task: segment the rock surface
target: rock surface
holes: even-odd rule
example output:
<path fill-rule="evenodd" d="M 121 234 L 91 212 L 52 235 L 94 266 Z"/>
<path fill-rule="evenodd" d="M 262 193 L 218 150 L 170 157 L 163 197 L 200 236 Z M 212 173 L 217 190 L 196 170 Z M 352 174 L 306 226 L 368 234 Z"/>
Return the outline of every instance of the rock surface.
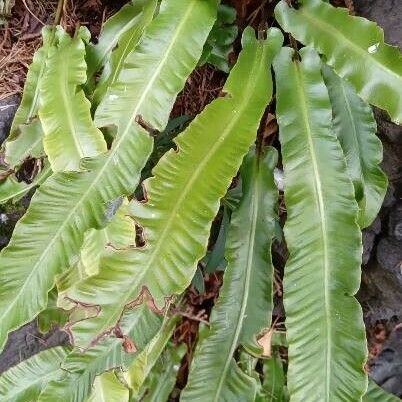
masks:
<path fill-rule="evenodd" d="M 67 344 L 68 342 L 68 338 L 67 334 L 61 331 L 52 331 L 45 335 L 40 333 L 38 330 L 35 322 L 31 322 L 10 335 L 9 339 L 1 355 L 0 364 L 0 373 L 17 364 L 21 361 L 26 359 L 39 352 L 55 346 Z"/>
<path fill-rule="evenodd" d="M 0 101 L 0 146 L 8 135 L 14 115 L 19 104 L 19 97 L 15 95 L 6 98 Z"/>
<path fill-rule="evenodd" d="M 378 221 L 366 232 L 365 259 L 368 264 L 363 274 L 363 281 L 360 299 L 365 310 L 365 322 L 372 323 L 381 319 L 388 320 L 392 319 L 398 322 L 402 322 L 402 169 L 402 127 L 389 122 L 384 112 L 376 111 L 379 133 L 384 145 L 384 158 L 383 167 L 389 178 L 390 183 L 388 193 L 380 213 L 381 225 L 378 233 Z M 370 366 L 370 375 L 376 382 L 390 392 L 402 397 L 402 327 L 394 331 L 384 346 L 383 350 Z M 355 9 L 357 14 L 377 22 L 384 30 L 386 42 L 402 48 L 402 0 L 354 0 Z"/>
<path fill-rule="evenodd" d="M 390 392 L 402 398 L 402 389 L 401 385 L 402 371 L 402 327 L 395 329 L 386 342 L 382 351 L 379 356 L 370 366 L 370 373 L 373 380 L 389 392 Z"/>
<path fill-rule="evenodd" d="M 353 1 L 355 9 L 357 15 L 365 17 L 376 22 L 384 29 L 386 42 L 398 46 L 402 49 L 402 25 L 401 21 L 402 17 L 402 0 L 355 0 Z"/>
<path fill-rule="evenodd" d="M 366 322 L 370 325 L 379 320 L 402 320 L 402 275 L 401 271 L 402 255 L 402 128 L 390 123 L 385 114 L 380 111 L 376 111 L 379 133 L 384 145 L 384 158 L 383 167 L 390 180 L 389 190 L 378 218 L 364 233 L 364 251 L 363 262 L 365 266 L 359 299 L 362 303 L 365 313 Z M 6 347 L 0 358 L 0 372 L 43 349 L 66 342 L 66 335 L 59 331 L 43 336 L 39 334 L 34 322 L 11 334 Z M 375 381 L 389 391 L 402 397 L 402 329 L 396 329 L 384 346 L 382 353 L 370 364 L 370 374 Z M 402 0 L 354 0 L 355 13 L 375 21 L 384 29 L 386 41 L 402 49 Z M 0 144 L 6 137 L 19 100 L 16 95 L 0 101 Z M 2 235 L 0 229 L 0 245 L 7 242 L 9 235 Z"/>

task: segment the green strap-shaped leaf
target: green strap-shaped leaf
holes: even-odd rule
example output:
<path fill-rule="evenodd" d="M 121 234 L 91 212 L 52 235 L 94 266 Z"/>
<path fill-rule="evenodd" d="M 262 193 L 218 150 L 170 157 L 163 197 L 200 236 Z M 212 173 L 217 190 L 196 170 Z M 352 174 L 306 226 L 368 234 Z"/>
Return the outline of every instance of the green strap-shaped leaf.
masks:
<path fill-rule="evenodd" d="M 152 20 L 156 6 L 156 0 L 141 0 L 126 5 L 105 24 L 98 45 L 89 47 L 87 55 L 89 66 L 88 76 L 90 78 L 93 73 L 100 65 L 105 64 L 100 78 L 95 90 L 93 98 L 93 105 L 98 105 L 103 98 L 108 88 L 116 83 L 127 56 L 134 50 L 142 36 L 145 28 Z M 108 57 L 107 63 L 103 63 L 106 56 Z M 111 49 L 113 51 L 110 55 Z"/>
<path fill-rule="evenodd" d="M 47 308 L 39 314 L 37 318 L 38 328 L 40 332 L 45 334 L 51 330 L 54 326 L 63 327 L 68 320 L 69 316 L 68 312 L 64 310 L 59 308 L 57 304 L 58 296 L 57 289 L 55 288 L 49 292 Z"/>
<path fill-rule="evenodd" d="M 90 103 L 86 98 L 84 92 L 78 87 L 86 82 L 85 41 L 89 41 L 89 31 L 82 27 L 72 39 L 62 28 L 58 27 L 56 32 L 57 40 L 57 45 L 51 47 L 46 65 L 46 71 L 43 77 L 40 94 L 40 105 L 39 114 L 44 134 L 44 148 L 54 172 L 67 171 L 80 171 L 80 160 L 86 157 L 93 157 L 105 152 L 107 148 L 102 132 L 94 126 L 90 112 Z"/>
<path fill-rule="evenodd" d="M 236 24 L 236 10 L 232 7 L 223 4 L 218 7 L 218 14 L 217 21 L 214 26 L 206 43 L 199 65 L 203 65 L 208 63 L 227 73 L 230 71 L 229 60 L 229 56 L 233 49 L 233 43 L 238 35 L 238 28 Z"/>
<path fill-rule="evenodd" d="M 36 51 L 28 71 L 24 87 L 23 98 L 14 118 L 8 139 L 4 144 L 5 154 L 5 161 L 12 168 L 18 167 L 28 156 L 38 157 L 43 153 L 42 140 L 42 132 L 41 125 L 37 117 L 39 105 L 39 100 L 40 88 L 46 66 L 49 50 L 53 44 L 55 39 L 54 28 L 45 27 L 42 31 L 43 41 L 43 46 Z"/>
<path fill-rule="evenodd" d="M 132 194 L 137 186 L 140 178 L 140 173 L 151 153 L 153 142 L 147 131 L 134 121 L 140 116 L 155 128 L 162 130 L 166 124 L 177 95 L 184 86 L 187 78 L 196 65 L 207 37 L 216 17 L 217 0 L 190 0 L 184 3 L 180 0 L 164 0 L 159 14 L 149 26 L 140 45 L 128 57 L 117 82 L 110 91 L 110 95 L 102 104 L 97 118 L 106 124 L 118 125 L 118 132 L 110 151 L 93 159 L 85 159 L 82 165 L 82 172 L 55 174 L 42 185 L 33 198 L 27 213 L 18 223 L 8 247 L 1 251 L 0 260 L 0 350 L 4 343 L 8 332 L 29 321 L 47 306 L 47 293 L 53 288 L 56 276 L 66 268 L 72 266 L 82 244 L 85 231 L 91 228 L 101 228 L 106 224 L 115 209 L 115 200 L 122 196 Z"/>
<path fill-rule="evenodd" d="M 157 307 L 163 307 L 166 297 L 183 292 L 190 283 L 196 270 L 197 262 L 205 255 L 211 224 L 219 208 L 220 200 L 225 194 L 243 159 L 254 139 L 262 115 L 268 102 L 271 80 L 268 73 L 269 62 L 283 39 L 279 30 L 270 30 L 269 41 L 257 41 L 251 29 L 246 32 L 247 43 L 224 88 L 227 95 L 214 101 L 175 140 L 178 151 L 170 150 L 159 162 L 153 172 L 153 177 L 144 182 L 148 203 L 133 203 L 131 209 L 135 218 L 144 229 L 145 246 L 134 250 L 123 251 L 103 260 L 100 274 L 90 278 L 81 285 L 77 291 L 69 295 L 71 299 L 90 305 L 100 305 L 100 314 L 95 318 L 81 321 L 74 328 L 74 341 L 83 347 L 99 334 L 106 333 L 115 326 L 127 304 L 140 301 L 144 294 L 152 298 Z"/>
<path fill-rule="evenodd" d="M 285 0 L 281 0 L 275 10 L 275 15 L 282 28 L 304 44 L 314 46 L 318 51 L 326 56 L 327 63 L 334 68 L 337 73 L 351 83 L 363 99 L 374 105 L 384 109 L 388 112 L 392 120 L 398 124 L 402 123 L 402 56 L 396 47 L 384 44 L 384 33 L 375 23 L 360 17 L 350 16 L 347 9 L 336 8 L 320 0 L 299 0 L 299 6 L 297 10 L 290 7 Z"/>
<path fill-rule="evenodd" d="M 243 345 L 257 353 L 260 351 L 255 339 L 260 332 L 271 325 L 272 305 L 272 286 L 273 268 L 271 260 L 271 246 L 275 223 L 275 208 L 278 196 L 273 177 L 273 170 L 277 161 L 276 150 L 270 148 L 265 160 L 261 161 L 251 154 L 245 159 L 242 171 L 243 197 L 237 210 L 233 212 L 228 237 L 225 255 L 228 262 L 225 272 L 223 284 L 218 301 L 211 314 L 209 328 L 204 328 L 192 362 L 188 383 L 181 396 L 181 401 L 212 401 L 216 402 L 231 401 L 253 401 L 256 395 L 257 385 L 256 381 L 241 371 L 234 360 L 234 353 L 239 345 Z M 281 40 L 273 41 L 268 39 L 269 46 L 273 46 L 271 58 L 281 45 Z M 272 93 L 272 83 L 268 92 Z"/>
<path fill-rule="evenodd" d="M 101 375 L 96 378 L 94 382 L 93 390 L 91 396 L 87 400 L 87 402 L 129 402 L 129 390 L 121 383 L 113 372 L 109 372 Z"/>
<path fill-rule="evenodd" d="M 360 208 L 359 219 L 359 225 L 364 228 L 370 225 L 376 217 L 381 206 L 387 190 L 387 177 L 379 166 L 382 160 L 382 143 L 376 135 L 377 125 L 371 109 L 356 93 L 352 86 L 334 73 L 332 69 L 324 65 L 323 70 L 324 79 L 328 89 L 333 111 L 333 126 L 345 155 L 348 171 L 355 188 L 355 196 Z"/>
<path fill-rule="evenodd" d="M 9 201 L 16 202 L 18 201 L 26 194 L 31 190 L 42 184 L 52 173 L 50 166 L 46 166 L 36 177 L 33 182 L 29 184 L 24 182 L 18 182 L 13 174 L 0 183 L 0 204 L 3 204 Z"/>
<path fill-rule="evenodd" d="M 178 372 L 180 367 L 180 363 L 186 351 L 185 345 L 181 345 L 179 346 L 173 346 L 167 349 L 161 357 L 148 377 L 146 382 L 142 390 L 145 394 L 141 399 L 134 399 L 134 401 L 149 402 L 164 402 L 169 400 L 169 396 L 175 385 Z"/>
<path fill-rule="evenodd" d="M 275 352 L 271 358 L 263 360 L 263 383 L 260 389 L 255 402 L 287 402 L 288 398 L 286 392 L 286 381 L 283 364 L 281 357 Z"/>
<path fill-rule="evenodd" d="M 107 20 L 103 26 L 97 45 L 88 44 L 86 58 L 88 66 L 88 81 L 91 81 L 95 75 L 101 68 L 110 64 L 109 58 L 116 47 L 121 48 L 121 39 L 126 37 L 127 32 L 134 44 L 131 50 L 137 44 L 143 33 L 144 29 L 152 19 L 156 8 L 156 0 L 136 0 L 125 5 L 116 13 Z"/>
<path fill-rule="evenodd" d="M 80 252 L 80 256 L 78 261 L 73 268 L 68 271 L 57 280 L 57 286 L 59 294 L 59 306 L 68 309 L 72 308 L 74 304 L 64 298 L 66 292 L 70 290 L 86 278 L 99 272 L 100 258 L 116 251 L 115 250 L 127 248 L 134 246 L 136 234 L 135 225 L 132 219 L 128 215 L 128 201 L 124 200 L 122 205 L 118 210 L 109 224 L 104 229 L 91 229 L 86 232 L 84 236 L 84 241 Z"/>
<path fill-rule="evenodd" d="M 3 204 L 10 200 L 11 200 L 25 194 L 30 188 L 35 187 L 24 182 L 18 182 L 16 178 L 12 176 L 10 176 L 0 183 L 0 204 Z"/>
<path fill-rule="evenodd" d="M 43 131 L 41 123 L 37 117 L 25 124 L 21 124 L 15 132 L 11 131 L 9 137 L 5 143 L 5 161 L 11 168 L 15 168 L 22 164 L 25 159 L 34 158 L 38 159 L 44 156 L 43 141 Z M 37 113 L 37 107 L 34 112 Z M 18 115 L 16 115 L 16 120 Z"/>
<path fill-rule="evenodd" d="M 60 366 L 68 353 L 68 348 L 58 347 L 41 352 L 11 368 L 0 376 L 0 400 L 6 402 L 19 402 L 36 401 L 42 389 L 49 381 L 61 376 Z"/>
<path fill-rule="evenodd" d="M 128 368 L 137 355 L 136 353 L 128 353 L 123 348 L 123 339 L 113 337 L 105 339 L 101 339 L 98 344 L 90 348 L 83 353 L 75 348 L 68 356 L 62 365 L 64 376 L 56 381 L 51 381 L 43 391 L 37 402 L 54 402 L 60 400 L 64 402 L 80 402 L 85 401 L 91 393 L 92 385 L 96 376 L 106 371 L 119 367 Z M 139 349 L 144 348 L 153 338 L 161 326 L 161 318 L 151 312 L 147 306 L 144 305 L 139 308 L 131 311 L 120 321 L 119 326 L 122 333 L 130 339 L 135 339 L 135 347 Z"/>
<path fill-rule="evenodd" d="M 287 338 L 289 345 L 288 384 L 291 402 L 303 401 L 316 402 L 359 401 L 367 388 L 367 375 L 363 369 L 367 356 L 367 349 L 361 307 L 353 296 L 359 288 L 362 245 L 361 233 L 356 222 L 358 211 L 353 186 L 349 178 L 343 153 L 337 138 L 331 127 L 331 106 L 327 91 L 321 75 L 321 63 L 318 55 L 310 47 L 301 50 L 302 62 L 298 61 L 291 48 L 284 48 L 274 62 L 277 87 L 277 110 L 285 178 L 285 201 L 287 209 L 287 219 L 284 230 L 289 253 L 284 276 L 284 304 L 286 313 Z"/>
<path fill-rule="evenodd" d="M 124 377 L 131 391 L 132 397 L 137 397 L 144 382 L 150 373 L 160 357 L 169 341 L 177 324 L 178 319 L 177 315 L 170 318 L 166 318 L 160 330 L 146 347 L 137 357 L 124 375 Z"/>
<path fill-rule="evenodd" d="M 401 399 L 387 392 L 379 386 L 373 381 L 369 380 L 368 388 L 367 392 L 363 397 L 363 402 L 399 402 L 402 400 Z"/>

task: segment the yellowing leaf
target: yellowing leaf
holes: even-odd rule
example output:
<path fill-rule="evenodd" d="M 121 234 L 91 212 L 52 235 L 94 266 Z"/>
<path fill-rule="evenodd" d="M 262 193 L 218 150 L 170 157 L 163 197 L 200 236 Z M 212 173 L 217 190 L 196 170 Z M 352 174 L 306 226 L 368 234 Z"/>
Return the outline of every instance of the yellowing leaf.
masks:
<path fill-rule="evenodd" d="M 88 157 L 93 157 L 107 151 L 106 143 L 100 130 L 95 127 L 90 114 L 90 104 L 80 86 L 86 82 L 85 46 L 84 41 L 88 39 L 89 32 L 82 27 L 73 39 L 60 28 L 56 31 L 57 45 L 51 47 L 46 65 L 46 69 L 41 86 L 40 108 L 39 113 L 44 133 L 44 147 L 54 172 L 67 171 L 79 171 L 81 159 Z"/>

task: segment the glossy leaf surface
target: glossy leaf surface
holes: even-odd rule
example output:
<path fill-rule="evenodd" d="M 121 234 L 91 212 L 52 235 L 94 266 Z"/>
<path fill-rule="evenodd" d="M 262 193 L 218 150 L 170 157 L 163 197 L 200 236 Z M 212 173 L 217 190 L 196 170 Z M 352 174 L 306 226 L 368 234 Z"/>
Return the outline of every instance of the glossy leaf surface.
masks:
<path fill-rule="evenodd" d="M 387 111 L 393 121 L 399 125 L 402 121 L 402 55 L 398 49 L 384 43 L 384 32 L 374 23 L 363 18 L 348 15 L 348 10 L 343 8 L 336 8 L 320 0 L 300 0 L 298 10 L 291 8 L 285 0 L 281 0 L 275 10 L 276 18 L 285 31 L 289 32 L 297 39 L 306 45 L 312 45 L 321 53 L 326 56 L 326 62 L 342 77 L 349 81 L 364 100 Z"/>
<path fill-rule="evenodd" d="M 345 155 L 348 171 L 355 188 L 355 196 L 360 208 L 359 219 L 359 225 L 363 228 L 368 227 L 375 219 L 383 202 L 387 189 L 387 179 L 380 167 L 383 152 L 381 140 L 376 136 L 377 126 L 372 110 L 356 93 L 352 86 L 333 72 L 328 66 L 323 66 L 324 79 L 327 86 L 332 107 L 334 129 Z"/>
<path fill-rule="evenodd" d="M 133 45 L 130 50 L 130 53 L 138 43 L 146 27 L 152 19 L 156 6 L 156 0 L 135 0 L 126 4 L 116 13 L 109 18 L 102 27 L 102 30 L 96 45 L 89 44 L 87 48 L 86 60 L 88 65 L 88 69 L 87 73 L 89 82 L 106 64 L 110 70 L 111 56 L 112 52 L 121 46 L 121 41 L 128 33 Z"/>
<path fill-rule="evenodd" d="M 121 383 L 113 372 L 108 372 L 102 374 L 96 378 L 94 384 L 92 393 L 87 402 L 129 402 L 129 390 Z"/>
<path fill-rule="evenodd" d="M 259 394 L 257 395 L 256 402 L 287 402 L 289 399 L 287 395 L 286 388 L 286 381 L 283 364 L 281 357 L 275 352 L 270 358 L 263 361 L 263 375 L 264 377 L 262 386 L 261 386 Z"/>
<path fill-rule="evenodd" d="M 399 402 L 402 400 L 401 399 L 387 392 L 375 383 L 374 381 L 370 380 L 369 383 L 367 392 L 363 397 L 363 402 Z"/>
<path fill-rule="evenodd" d="M 90 395 L 95 377 L 100 374 L 111 369 L 120 367 L 127 369 L 136 355 L 135 351 L 126 351 L 123 346 L 124 339 L 113 337 L 103 339 L 99 339 L 97 344 L 89 348 L 83 353 L 76 348 L 67 357 L 62 366 L 64 375 L 56 381 L 51 381 L 43 391 L 37 402 L 53 402 L 59 400 L 66 402 L 81 402 L 86 400 Z M 122 334 L 130 339 L 135 339 L 135 348 L 143 348 L 149 343 L 161 326 L 161 319 L 149 310 L 147 306 L 144 305 L 134 311 L 130 311 L 119 323 Z"/>
<path fill-rule="evenodd" d="M 118 79 L 127 57 L 135 48 L 138 44 L 146 28 L 152 20 L 156 6 L 156 0 L 140 0 L 123 6 L 121 10 L 107 21 L 104 27 L 98 44 L 88 48 L 87 58 L 89 65 L 89 69 L 88 73 L 89 77 L 104 64 L 103 70 L 98 82 L 97 82 L 93 98 L 93 106 L 98 105 L 103 98 L 109 87 L 114 85 Z"/>
<path fill-rule="evenodd" d="M 84 236 L 84 241 L 80 251 L 80 256 L 73 268 L 69 270 L 57 280 L 57 287 L 59 295 L 58 305 L 68 310 L 74 307 L 74 303 L 65 298 L 67 292 L 79 285 L 79 283 L 90 276 L 98 273 L 101 258 L 121 249 L 129 248 L 134 246 L 136 234 L 135 225 L 132 219 L 128 215 L 128 201 L 124 200 L 122 204 L 109 224 L 104 229 L 91 229 L 86 232 Z"/>
<path fill-rule="evenodd" d="M 11 168 L 18 168 L 27 158 L 34 158 L 39 159 L 45 155 L 43 147 L 43 129 L 39 118 L 35 118 L 31 121 L 30 119 L 28 123 L 19 125 L 18 130 L 14 131 L 10 131 L 10 135 L 5 144 L 5 161 L 9 166 Z M 15 118 L 16 120 L 18 117 L 18 113 Z M 35 112 L 37 114 L 37 108 Z"/>
<path fill-rule="evenodd" d="M 52 172 L 49 166 L 45 166 L 41 172 L 36 176 L 32 183 L 18 182 L 13 174 L 0 183 L 0 204 L 3 204 L 9 201 L 16 202 L 18 201 L 31 190 L 42 184 L 52 173 Z"/>
<path fill-rule="evenodd" d="M 82 321 L 74 327 L 74 340 L 83 347 L 99 334 L 105 333 L 115 326 L 126 305 L 141 302 L 145 296 L 160 308 L 164 306 L 165 298 L 181 293 L 190 283 L 196 269 L 197 262 L 205 253 L 212 221 L 218 211 L 220 200 L 225 194 L 244 157 L 255 138 L 259 123 L 269 99 L 270 78 L 268 72 L 269 62 L 282 40 L 282 36 L 278 30 L 271 30 L 268 41 L 257 41 L 251 29 L 246 32 L 244 49 L 224 88 L 227 95 L 212 102 L 175 140 L 178 151 L 171 150 L 163 156 L 153 171 L 154 176 L 146 181 L 144 186 L 147 197 L 147 203 L 134 202 L 130 208 L 135 219 L 144 229 L 145 246 L 133 250 L 123 251 L 103 260 L 101 264 L 104 268 L 100 274 L 89 279 L 69 297 L 81 303 L 100 306 L 100 314 L 95 318 Z M 277 45 L 271 46 L 271 41 Z"/>
<path fill-rule="evenodd" d="M 354 296 L 359 288 L 362 246 L 361 233 L 356 221 L 358 209 L 342 150 L 331 124 L 332 111 L 328 93 L 321 75 L 321 62 L 315 51 L 307 47 L 301 50 L 301 63 L 293 55 L 292 49 L 284 48 L 274 62 L 277 86 L 277 110 L 285 178 L 285 202 L 287 209 L 287 219 L 284 231 L 289 254 L 284 277 L 284 301 L 289 352 L 288 385 L 291 401 L 331 402 L 360 400 L 367 387 L 367 375 L 363 369 L 367 356 L 366 340 L 361 308 Z"/>
<path fill-rule="evenodd" d="M 131 194 L 137 187 L 141 172 L 151 152 L 153 142 L 146 130 L 135 122 L 139 115 L 156 129 L 162 129 L 166 124 L 176 96 L 183 87 L 188 76 L 196 65 L 207 37 L 216 17 L 216 0 L 190 0 L 183 5 L 182 0 L 164 0 L 159 14 L 149 26 L 140 46 L 128 57 L 118 81 L 110 90 L 110 94 L 98 110 L 97 116 L 99 124 L 115 124 L 118 128 L 117 135 L 109 152 L 93 159 L 85 159 L 81 164 L 82 172 L 55 174 L 42 185 L 33 198 L 27 213 L 17 224 L 9 245 L 0 253 L 0 319 L 2 323 L 0 330 L 0 348 L 4 343 L 8 332 L 33 319 L 47 304 L 47 294 L 53 288 L 56 276 L 73 264 L 83 241 L 84 233 L 91 228 L 101 228 L 109 221 L 115 210 L 120 197 Z"/>
<path fill-rule="evenodd" d="M 186 347 L 184 345 L 176 346 L 176 345 L 167 349 L 156 364 L 148 377 L 142 391 L 146 394 L 139 400 L 142 402 L 154 402 L 169 401 L 169 395 L 173 389 L 176 383 L 177 376 L 180 366 L 181 361 L 186 351 Z"/>
<path fill-rule="evenodd" d="M 68 348 L 57 347 L 41 352 L 11 368 L 0 376 L 0 397 L 3 402 L 19 402 L 36 401 L 43 387 L 51 380 L 61 375 L 60 365 L 68 354 Z"/>
<path fill-rule="evenodd" d="M 50 47 L 46 68 L 41 85 L 39 114 L 44 134 L 44 148 L 54 172 L 71 171 L 79 171 L 81 159 L 89 157 L 93 157 L 105 152 L 107 148 L 102 132 L 94 126 L 90 112 L 90 104 L 80 86 L 86 83 L 85 42 L 89 40 L 89 31 L 82 27 L 72 38 L 59 27 L 56 32 L 57 45 Z"/>
<path fill-rule="evenodd" d="M 144 350 L 141 351 L 126 373 L 124 373 L 124 377 L 131 391 L 131 394 L 134 398 L 138 396 L 144 382 L 161 356 L 172 335 L 178 320 L 177 315 L 169 318 L 165 318 L 164 322 L 156 335 L 149 343 Z"/>
<path fill-rule="evenodd" d="M 42 140 L 43 133 L 38 117 L 38 113 L 40 92 L 40 88 L 45 70 L 49 51 L 55 40 L 55 33 L 53 28 L 46 28 L 42 31 L 43 42 L 42 46 L 35 53 L 26 77 L 22 99 L 13 121 L 9 136 L 4 145 L 5 161 L 11 168 L 18 167 L 28 156 L 37 157 L 43 153 Z"/>
<path fill-rule="evenodd" d="M 225 255 L 228 262 L 218 300 L 211 314 L 209 328 L 203 328 L 191 366 L 188 383 L 181 396 L 181 401 L 254 401 L 257 389 L 256 381 L 242 372 L 234 360 L 234 353 L 239 345 L 243 345 L 257 353 L 260 349 L 256 339 L 263 329 L 271 326 L 272 302 L 272 286 L 273 268 L 271 260 L 271 245 L 276 217 L 275 208 L 278 196 L 273 177 L 273 170 L 277 161 L 276 151 L 270 148 L 265 160 L 259 161 L 251 152 L 245 160 L 242 170 L 243 197 L 237 210 L 233 211 L 228 237 Z"/>

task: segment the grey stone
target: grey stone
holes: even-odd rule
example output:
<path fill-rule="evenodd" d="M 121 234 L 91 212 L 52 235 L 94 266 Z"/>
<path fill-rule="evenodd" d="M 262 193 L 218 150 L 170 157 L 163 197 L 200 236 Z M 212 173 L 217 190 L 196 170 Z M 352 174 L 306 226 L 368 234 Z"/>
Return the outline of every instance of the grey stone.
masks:
<path fill-rule="evenodd" d="M 0 362 L 0 374 L 11 367 L 28 358 L 42 351 L 55 346 L 64 345 L 68 344 L 68 337 L 66 333 L 55 329 L 44 335 L 39 332 L 37 328 L 36 322 L 31 322 L 18 330 L 10 334 L 8 341 L 1 355 Z"/>
<path fill-rule="evenodd" d="M 17 95 L 13 95 L 6 98 L 0 101 L 0 144 L 7 138 L 11 125 L 14 116 L 19 104 L 19 98 Z"/>
<path fill-rule="evenodd" d="M 402 26 L 401 22 L 402 10 L 402 0 L 353 0 L 356 12 L 359 15 L 374 21 L 384 29 L 386 42 L 402 48 Z"/>
<path fill-rule="evenodd" d="M 400 397 L 402 396 L 402 327 L 396 328 L 392 333 L 386 343 L 385 343 L 382 351 L 375 361 L 370 366 L 370 375 L 372 379 L 386 390 Z"/>
<path fill-rule="evenodd" d="M 402 202 L 398 202 L 392 209 L 388 218 L 388 226 L 387 233 L 380 240 L 377 247 L 377 259 L 380 265 L 386 270 L 393 274 L 400 285 L 400 291 L 402 291 L 402 270 L 401 272 L 402 264 Z"/>
<path fill-rule="evenodd" d="M 363 253 L 362 264 L 365 265 L 368 263 L 372 255 L 372 252 L 374 248 L 376 236 L 381 232 L 381 221 L 379 217 L 377 217 L 371 226 L 363 231 Z"/>

